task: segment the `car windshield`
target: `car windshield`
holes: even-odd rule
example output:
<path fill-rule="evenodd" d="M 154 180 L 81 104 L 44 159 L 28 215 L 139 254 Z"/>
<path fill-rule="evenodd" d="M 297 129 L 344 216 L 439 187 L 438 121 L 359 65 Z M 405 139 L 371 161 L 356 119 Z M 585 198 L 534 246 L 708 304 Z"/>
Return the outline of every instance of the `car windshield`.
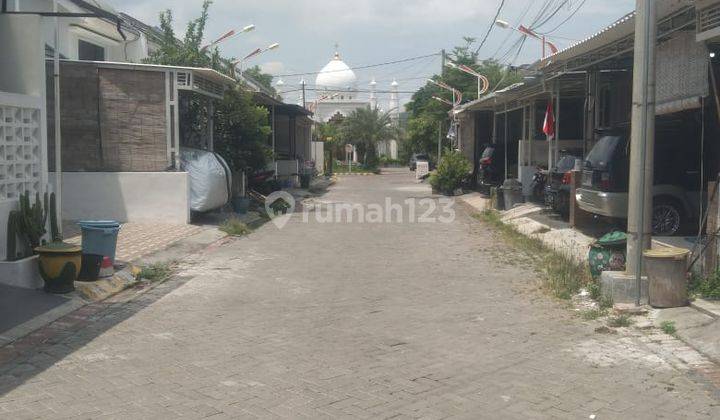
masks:
<path fill-rule="evenodd" d="M 556 168 L 557 172 L 565 173 L 573 169 L 575 164 L 576 157 L 574 156 L 565 156 L 558 162 Z"/>
<path fill-rule="evenodd" d="M 428 160 L 428 156 L 423 154 L 421 154 L 416 156 L 416 160 Z"/>
<path fill-rule="evenodd" d="M 485 149 L 481 157 L 482 158 L 489 158 L 493 155 L 495 148 L 490 146 L 486 148 Z"/>
<path fill-rule="evenodd" d="M 621 140 L 621 136 L 603 136 L 591 150 L 586 159 L 586 164 L 587 164 L 594 169 L 606 169 L 617 147 Z"/>

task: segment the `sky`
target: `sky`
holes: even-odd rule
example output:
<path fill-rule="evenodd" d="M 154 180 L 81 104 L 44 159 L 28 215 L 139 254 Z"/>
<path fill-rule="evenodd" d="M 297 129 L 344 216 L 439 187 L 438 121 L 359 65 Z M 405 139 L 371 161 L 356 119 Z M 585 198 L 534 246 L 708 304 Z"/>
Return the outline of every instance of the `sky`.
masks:
<path fill-rule="evenodd" d="M 483 38 L 502 0 L 215 0 L 209 11 L 210 15 L 206 37 L 210 40 L 232 29 L 252 24 L 256 25 L 255 31 L 236 37 L 220 45 L 222 54 L 231 57 L 243 57 L 256 48 L 279 42 L 280 48 L 261 55 L 248 64 L 259 64 L 265 72 L 282 77 L 285 84 L 283 91 L 298 89 L 301 77 L 289 74 L 317 72 L 332 58 L 337 43 L 343 60 L 352 67 L 383 63 L 431 54 L 463 44 L 463 36 Z M 550 31 L 574 13 L 571 18 L 547 37 L 561 49 L 596 32 L 634 9 L 635 0 L 547 0 L 561 6 L 557 15 L 537 30 Z M 357 71 L 359 89 L 365 89 L 373 77 L 378 81 L 378 91 L 387 90 L 393 79 L 399 80 L 402 102 L 406 102 L 413 91 L 425 83 L 424 79 L 440 71 L 440 59 L 438 55 L 407 62 Z M 174 12 L 176 29 L 181 36 L 188 20 L 198 16 L 203 0 L 105 0 L 114 7 L 152 25 L 157 25 L 160 11 L 170 8 Z M 509 64 L 521 64 L 533 62 L 541 57 L 541 42 L 529 38 L 520 52 L 511 48 L 521 35 L 512 30 L 494 27 L 480 54 L 481 59 L 495 57 Z M 546 0 L 506 0 L 499 17 L 515 26 L 522 24 L 529 26 Z M 314 75 L 307 75 L 308 97 L 313 98 Z M 290 103 L 299 92 L 288 92 L 284 97 Z"/>

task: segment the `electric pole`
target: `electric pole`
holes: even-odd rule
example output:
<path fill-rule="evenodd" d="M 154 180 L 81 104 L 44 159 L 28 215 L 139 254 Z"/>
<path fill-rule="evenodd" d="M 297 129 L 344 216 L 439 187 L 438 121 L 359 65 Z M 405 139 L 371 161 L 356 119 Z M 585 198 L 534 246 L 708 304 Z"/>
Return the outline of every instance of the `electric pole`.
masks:
<path fill-rule="evenodd" d="M 656 86 L 655 48 L 657 35 L 656 10 L 656 0 L 636 0 L 636 18 L 631 134 L 630 162 L 627 254 L 627 273 L 635 276 L 637 291 L 636 303 L 640 305 L 643 252 L 651 247 L 652 233 L 651 218 L 652 210 L 654 170 L 655 122 L 655 108 Z"/>
<path fill-rule="evenodd" d="M 447 57 L 445 49 L 442 49 L 441 52 L 441 71 L 440 73 L 441 77 L 444 77 L 445 73 Z"/>

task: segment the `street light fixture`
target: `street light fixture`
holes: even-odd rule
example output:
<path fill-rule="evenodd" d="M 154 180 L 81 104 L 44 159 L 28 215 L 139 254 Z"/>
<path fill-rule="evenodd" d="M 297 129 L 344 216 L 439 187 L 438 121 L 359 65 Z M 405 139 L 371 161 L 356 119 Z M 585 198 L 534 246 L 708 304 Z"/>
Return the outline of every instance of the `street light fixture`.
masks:
<path fill-rule="evenodd" d="M 458 64 L 451 61 L 446 62 L 446 66 L 463 72 L 472 75 L 478 79 L 478 99 L 485 93 L 489 90 L 490 85 L 489 81 L 486 76 L 479 73 L 470 67 L 462 64 Z"/>
<path fill-rule="evenodd" d="M 454 104 L 451 102 L 437 96 L 435 96 L 431 97 L 435 100 L 450 106 L 453 107 L 454 107 Z"/>
<path fill-rule="evenodd" d="M 279 48 L 280 44 L 278 43 L 274 43 L 264 48 L 258 48 L 253 51 L 244 57 L 239 59 L 233 60 L 231 63 L 233 68 L 239 64 L 240 66 L 240 73 L 242 76 L 243 70 L 243 66 L 246 61 L 263 53 L 272 50 Z"/>
<path fill-rule="evenodd" d="M 540 35 L 528 28 L 522 25 L 518 27 L 513 27 L 509 22 L 499 19 L 495 20 L 495 25 L 501 28 L 506 29 L 511 29 L 521 33 L 525 36 L 529 36 L 536 39 L 540 40 L 542 43 L 542 59 L 546 59 L 546 46 L 549 48 L 552 54 L 556 54 L 558 52 L 558 48 L 552 43 L 546 40 L 545 35 Z"/>
<path fill-rule="evenodd" d="M 452 92 L 453 96 L 453 107 L 459 105 L 462 101 L 462 92 L 450 86 L 443 82 L 432 79 L 427 79 L 428 82 L 434 85 Z"/>
<path fill-rule="evenodd" d="M 254 24 L 250 24 L 238 30 L 233 29 L 229 31 L 214 41 L 202 47 L 201 50 L 203 52 L 209 48 L 227 40 L 234 37 L 234 36 L 252 31 L 256 28 Z"/>

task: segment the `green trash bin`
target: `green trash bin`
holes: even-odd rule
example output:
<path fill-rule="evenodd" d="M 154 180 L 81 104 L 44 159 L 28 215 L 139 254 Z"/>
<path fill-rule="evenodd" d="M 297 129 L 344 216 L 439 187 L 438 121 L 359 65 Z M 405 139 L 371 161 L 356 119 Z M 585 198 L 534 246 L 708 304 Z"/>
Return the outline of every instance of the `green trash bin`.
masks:
<path fill-rule="evenodd" d="M 603 271 L 625 271 L 627 234 L 623 232 L 615 231 L 605 235 L 592 244 L 589 251 L 588 261 L 591 274 L 593 278 L 599 278 Z"/>

